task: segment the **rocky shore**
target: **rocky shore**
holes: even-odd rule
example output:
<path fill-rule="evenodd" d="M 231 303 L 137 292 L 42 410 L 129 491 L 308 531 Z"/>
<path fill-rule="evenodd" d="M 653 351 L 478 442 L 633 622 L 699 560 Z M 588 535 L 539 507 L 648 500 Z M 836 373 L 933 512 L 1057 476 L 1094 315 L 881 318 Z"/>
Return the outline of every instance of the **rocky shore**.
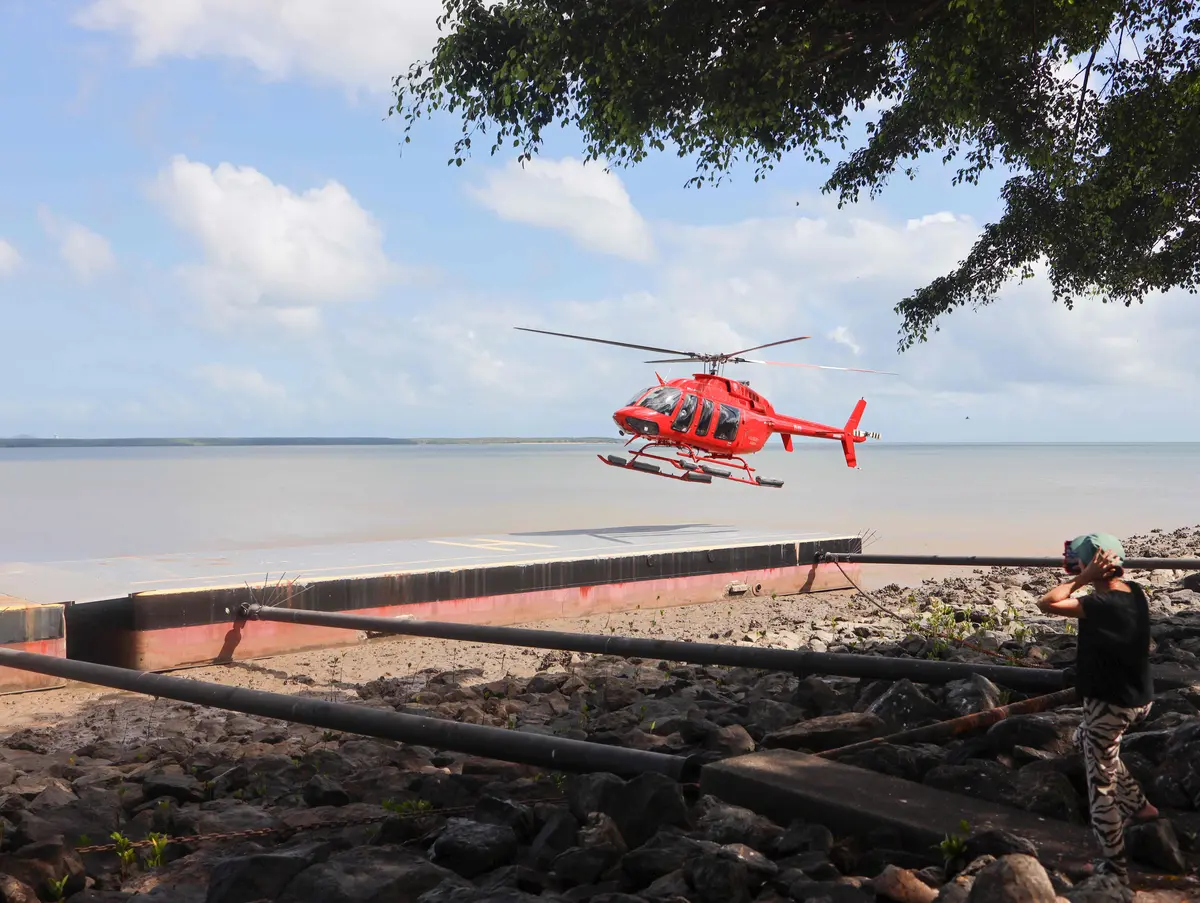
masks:
<path fill-rule="evenodd" d="M 1029 840 L 997 832 L 965 832 L 922 854 L 908 851 L 888 835 L 838 836 L 817 822 L 776 823 L 659 776 L 570 775 L 124 694 L 93 694 L 84 710 L 49 725 L 21 727 L 0 740 L 0 903 L 63 899 L 78 903 L 154 900 L 205 903 L 565 901 L 736 903 L 795 901 L 930 903 L 1133 899 L 1109 883 L 1046 871 Z M 659 662 L 510 650 L 500 674 L 483 667 L 413 669 L 367 680 L 289 677 L 292 692 L 471 723 L 715 759 L 776 747 L 818 752 L 1026 699 L 981 677 L 940 685 L 814 677 Z M 1056 667 L 1074 659 L 1074 636 L 1061 619 L 1041 618 L 1033 602 L 1058 575 L 993 568 L 973 575 L 812 605 L 801 616 L 787 599 L 722 614 L 710 605 L 640 621 L 638 633 L 769 646 Z M 1079 711 L 1067 708 L 1016 716 L 941 744 L 880 743 L 838 761 L 1078 825 L 1086 824 L 1086 783 L 1071 737 Z M 1149 719 L 1127 738 L 1123 758 L 1166 819 L 1130 830 L 1129 849 L 1136 864 L 1173 875 L 1193 871 L 1200 858 L 1200 685 L 1161 692 Z M 1129 575 L 1149 586 L 1154 610 L 1154 661 L 1200 669 L 1200 585 L 1194 575 L 1152 572 Z M 1127 538 L 1127 555 L 1166 557 L 1200 554 L 1200 527 Z M 242 683 L 273 668 L 268 661 L 246 671 L 212 669 L 196 677 Z"/>

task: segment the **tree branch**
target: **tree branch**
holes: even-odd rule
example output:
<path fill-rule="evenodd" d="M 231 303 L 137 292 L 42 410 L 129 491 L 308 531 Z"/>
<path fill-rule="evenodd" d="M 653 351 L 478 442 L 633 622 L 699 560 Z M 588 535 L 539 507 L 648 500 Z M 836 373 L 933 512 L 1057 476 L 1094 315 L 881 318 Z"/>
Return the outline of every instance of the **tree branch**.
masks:
<path fill-rule="evenodd" d="M 1071 147 L 1071 159 L 1074 160 L 1083 110 L 1086 98 L 1086 94 L 1091 70 L 1098 52 L 1101 42 L 1097 42 L 1093 48 L 1086 66 L 1077 109 Z"/>

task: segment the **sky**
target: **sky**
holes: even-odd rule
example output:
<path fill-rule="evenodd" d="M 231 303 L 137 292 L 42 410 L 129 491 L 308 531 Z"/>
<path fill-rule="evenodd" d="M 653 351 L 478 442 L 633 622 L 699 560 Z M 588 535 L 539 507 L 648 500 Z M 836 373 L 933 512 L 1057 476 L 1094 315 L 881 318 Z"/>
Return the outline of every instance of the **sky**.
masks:
<path fill-rule="evenodd" d="M 1073 312 L 1053 303 L 1044 278 L 1009 286 L 990 308 L 956 311 L 929 342 L 899 353 L 897 301 L 962 260 L 982 226 L 999 215 L 1000 172 L 977 187 L 955 187 L 937 157 L 923 160 L 914 182 L 898 175 L 880 197 L 841 209 L 819 189 L 828 171 L 795 155 L 760 183 L 742 166 L 718 187 L 687 188 L 694 166 L 669 150 L 628 169 L 581 163 L 582 143 L 570 130 L 551 135 L 540 156 L 526 166 L 484 149 L 461 167 L 446 166 L 461 123 L 447 114 L 422 124 L 405 146 L 400 122 L 387 117 L 393 78 L 434 46 L 440 0 L 7 0 L 0 4 L 0 319 L 0 436 L 591 436 L 616 434 L 610 413 L 657 378 L 649 354 L 514 331 L 523 326 L 689 350 L 728 351 L 802 334 L 812 338 L 771 351 L 770 359 L 897 371 L 897 376 L 744 365 L 731 369 L 788 414 L 841 425 L 860 396 L 868 401 L 862 428 L 899 442 L 1200 440 L 1196 364 L 1200 309 L 1186 293 L 1150 297 L 1140 308 L 1083 301 Z M 688 366 L 661 365 L 662 378 L 686 376 Z"/>

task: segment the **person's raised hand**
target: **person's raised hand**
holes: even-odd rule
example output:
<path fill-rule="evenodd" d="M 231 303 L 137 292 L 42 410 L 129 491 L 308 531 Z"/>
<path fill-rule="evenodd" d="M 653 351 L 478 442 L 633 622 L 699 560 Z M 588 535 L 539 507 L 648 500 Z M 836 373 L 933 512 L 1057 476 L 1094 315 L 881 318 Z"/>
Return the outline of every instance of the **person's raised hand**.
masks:
<path fill-rule="evenodd" d="M 1113 578 L 1120 567 L 1120 559 L 1110 550 L 1105 549 L 1098 551 L 1080 575 L 1081 579 L 1088 582 Z"/>

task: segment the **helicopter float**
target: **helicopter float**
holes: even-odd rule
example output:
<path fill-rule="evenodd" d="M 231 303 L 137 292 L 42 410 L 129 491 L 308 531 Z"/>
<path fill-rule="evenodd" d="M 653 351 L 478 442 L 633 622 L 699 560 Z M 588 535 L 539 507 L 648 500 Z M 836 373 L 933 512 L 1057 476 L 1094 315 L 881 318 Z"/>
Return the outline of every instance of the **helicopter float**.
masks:
<path fill-rule="evenodd" d="M 768 400 L 750 388 L 749 382 L 730 379 L 720 372 L 729 363 L 749 363 L 896 375 L 885 371 L 742 358 L 745 353 L 812 338 L 800 336 L 727 353 L 704 354 L 515 326 L 518 330 L 672 355 L 645 363 L 703 362 L 706 372 L 665 382 L 657 373 L 658 385 L 640 391 L 612 415 L 620 435 L 631 434 L 624 446 L 644 440 L 629 459 L 613 454 L 597 456 L 608 465 L 690 482 L 711 483 L 714 477 L 758 486 L 780 488 L 784 482 L 756 476 L 744 456 L 760 451 L 773 434 L 780 434 L 784 450 L 792 452 L 794 435 L 840 441 L 848 468 L 858 467 L 854 444 L 881 437 L 878 433 L 858 430 L 867 403 L 861 397 L 843 428 L 778 414 Z M 674 458 L 651 453 L 652 449 L 674 451 Z M 654 461 L 664 462 L 674 469 L 665 470 Z"/>

